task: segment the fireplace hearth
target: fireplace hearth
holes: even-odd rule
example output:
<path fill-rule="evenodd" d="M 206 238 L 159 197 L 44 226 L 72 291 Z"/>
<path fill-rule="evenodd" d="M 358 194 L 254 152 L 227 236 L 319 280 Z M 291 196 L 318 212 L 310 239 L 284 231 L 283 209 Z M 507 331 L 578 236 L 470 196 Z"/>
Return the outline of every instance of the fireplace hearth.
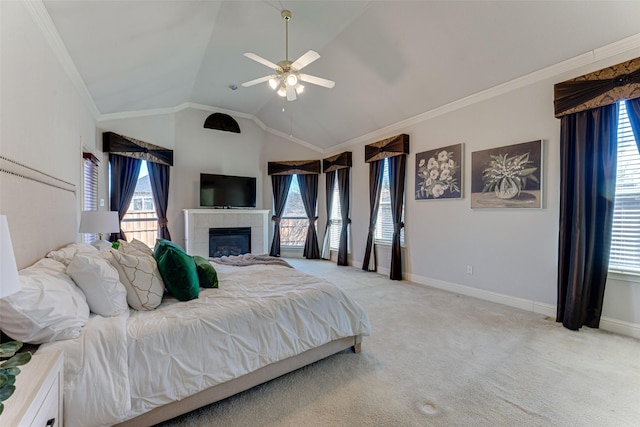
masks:
<path fill-rule="evenodd" d="M 209 228 L 209 256 L 214 257 L 231 256 L 251 253 L 251 227 L 234 227 L 230 228 Z"/>

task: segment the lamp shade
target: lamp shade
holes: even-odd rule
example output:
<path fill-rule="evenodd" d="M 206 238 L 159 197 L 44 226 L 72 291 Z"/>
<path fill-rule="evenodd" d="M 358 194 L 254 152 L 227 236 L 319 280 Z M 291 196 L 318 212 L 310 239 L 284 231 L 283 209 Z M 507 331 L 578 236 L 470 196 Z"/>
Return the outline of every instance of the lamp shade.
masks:
<path fill-rule="evenodd" d="M 0 215 L 0 299 L 20 291 L 20 285 L 17 267 L 12 245 L 11 237 L 9 231 L 7 219 L 6 215 Z"/>
<path fill-rule="evenodd" d="M 115 233 L 120 231 L 120 225 L 117 211 L 82 211 L 79 232 L 82 233 Z"/>

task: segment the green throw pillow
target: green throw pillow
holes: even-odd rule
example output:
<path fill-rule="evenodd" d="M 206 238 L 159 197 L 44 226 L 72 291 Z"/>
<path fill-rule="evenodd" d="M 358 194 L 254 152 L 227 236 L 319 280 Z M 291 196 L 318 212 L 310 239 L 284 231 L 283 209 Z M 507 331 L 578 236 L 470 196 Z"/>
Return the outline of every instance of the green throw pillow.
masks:
<path fill-rule="evenodd" d="M 167 240 L 158 239 L 154 249 L 153 255 L 157 262 L 158 268 L 167 289 L 170 294 L 180 301 L 187 301 L 198 297 L 200 288 L 198 274 L 195 262 L 192 257 L 187 254 L 177 245 Z"/>
<path fill-rule="evenodd" d="M 218 282 L 217 273 L 215 269 L 208 260 L 201 256 L 194 255 L 193 258 L 195 262 L 199 279 L 200 287 L 207 288 L 218 288 Z"/>

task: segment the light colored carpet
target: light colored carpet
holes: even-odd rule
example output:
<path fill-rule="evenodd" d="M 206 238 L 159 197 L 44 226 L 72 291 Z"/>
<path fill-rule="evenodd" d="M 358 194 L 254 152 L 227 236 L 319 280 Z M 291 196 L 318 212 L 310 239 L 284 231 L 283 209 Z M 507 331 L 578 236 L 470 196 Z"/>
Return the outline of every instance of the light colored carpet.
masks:
<path fill-rule="evenodd" d="M 374 332 L 363 340 L 362 354 L 341 353 L 225 400 L 167 422 L 165 426 L 517 426 L 640 426 L 640 341 L 585 327 L 576 333 L 540 315 L 407 282 L 390 281 L 384 276 L 323 261 L 287 259 L 296 268 L 325 278 L 340 285 L 368 310 Z"/>

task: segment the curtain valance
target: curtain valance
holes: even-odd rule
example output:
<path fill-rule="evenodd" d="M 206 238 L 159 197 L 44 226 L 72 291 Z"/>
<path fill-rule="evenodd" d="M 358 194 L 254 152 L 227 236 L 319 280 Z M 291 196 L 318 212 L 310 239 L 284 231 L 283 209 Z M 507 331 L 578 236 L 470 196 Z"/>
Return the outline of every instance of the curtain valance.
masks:
<path fill-rule="evenodd" d="M 322 164 L 323 173 L 327 173 L 333 171 L 345 168 L 348 168 L 352 166 L 352 152 L 348 151 L 323 159 Z"/>
<path fill-rule="evenodd" d="M 141 159 L 156 163 L 164 164 L 169 166 L 173 166 L 173 151 L 159 146 L 129 137 L 106 131 L 103 135 L 103 151 L 123 156 Z"/>
<path fill-rule="evenodd" d="M 365 162 L 368 163 L 386 158 L 409 153 L 409 135 L 405 134 L 401 134 L 386 139 L 369 144 L 365 146 Z"/>
<path fill-rule="evenodd" d="M 288 161 L 268 162 L 268 175 L 281 175 L 320 174 L 320 160 L 300 160 L 298 161 Z"/>
<path fill-rule="evenodd" d="M 612 104 L 624 99 L 632 99 L 640 97 L 640 57 L 554 85 L 554 97 L 555 117 L 559 118 L 565 115 Z"/>

